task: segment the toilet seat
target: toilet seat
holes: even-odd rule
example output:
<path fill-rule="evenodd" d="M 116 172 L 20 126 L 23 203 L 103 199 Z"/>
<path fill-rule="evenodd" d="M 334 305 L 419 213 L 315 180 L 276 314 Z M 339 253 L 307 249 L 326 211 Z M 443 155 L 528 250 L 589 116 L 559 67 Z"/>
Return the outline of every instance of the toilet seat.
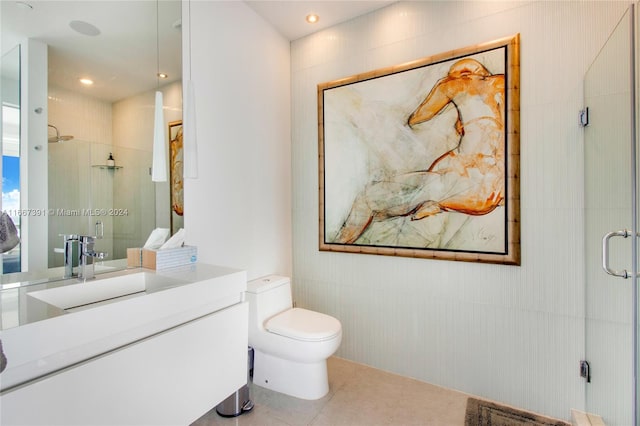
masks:
<path fill-rule="evenodd" d="M 337 336 L 341 331 L 341 325 L 338 320 L 328 315 L 300 308 L 292 308 L 274 316 L 265 322 L 265 329 L 269 332 L 293 339 L 303 341 L 324 341 L 329 340 Z"/>

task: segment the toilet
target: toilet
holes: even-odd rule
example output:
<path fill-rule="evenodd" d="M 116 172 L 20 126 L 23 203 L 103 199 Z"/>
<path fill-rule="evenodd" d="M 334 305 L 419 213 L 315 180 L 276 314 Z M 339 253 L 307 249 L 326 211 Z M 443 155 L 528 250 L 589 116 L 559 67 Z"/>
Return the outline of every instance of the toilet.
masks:
<path fill-rule="evenodd" d="M 337 350 L 341 342 L 342 334 L 341 322 L 331 316 L 309 310 L 292 307 L 291 280 L 283 276 L 271 275 L 247 282 L 246 300 L 249 304 L 249 344 L 254 350 L 253 384 L 299 398 L 309 400 L 319 399 L 329 392 L 326 359 Z"/>

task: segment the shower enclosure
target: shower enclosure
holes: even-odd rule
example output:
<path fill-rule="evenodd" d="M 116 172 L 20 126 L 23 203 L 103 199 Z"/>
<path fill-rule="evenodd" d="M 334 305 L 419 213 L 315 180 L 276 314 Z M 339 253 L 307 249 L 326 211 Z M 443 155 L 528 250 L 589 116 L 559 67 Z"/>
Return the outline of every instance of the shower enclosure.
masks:
<path fill-rule="evenodd" d="M 48 205 L 50 212 L 48 216 L 48 268 L 63 266 L 63 234 L 96 235 L 97 222 L 103 236 L 96 240 L 95 250 L 108 253 L 107 260 L 125 259 L 127 247 L 141 247 L 156 224 L 156 201 L 155 186 L 149 173 L 149 167 L 152 163 L 151 152 L 79 139 L 68 139 L 60 143 L 48 143 Z M 107 160 L 115 157 L 115 164 L 109 164 Z"/>
<path fill-rule="evenodd" d="M 636 30 L 637 26 L 635 6 L 631 4 L 586 74 L 584 83 L 585 109 L 582 116 L 585 127 L 585 250 L 586 260 L 585 353 L 586 359 L 581 369 L 586 381 L 586 411 L 602 416 L 607 425 L 638 425 L 638 399 L 638 237 L 638 196 L 638 140 L 636 130 L 637 115 Z"/>

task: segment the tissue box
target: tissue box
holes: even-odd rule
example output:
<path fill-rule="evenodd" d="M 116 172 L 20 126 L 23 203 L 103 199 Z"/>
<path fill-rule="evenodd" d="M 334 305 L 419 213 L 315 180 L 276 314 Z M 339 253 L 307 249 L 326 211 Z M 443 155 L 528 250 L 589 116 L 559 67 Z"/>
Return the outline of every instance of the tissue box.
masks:
<path fill-rule="evenodd" d="M 127 248 L 127 267 L 138 268 L 142 266 L 142 248 Z"/>
<path fill-rule="evenodd" d="M 191 264 L 197 261 L 197 246 L 184 246 L 176 248 L 159 250 L 151 249 L 142 249 L 142 267 L 152 269 L 159 270 Z"/>

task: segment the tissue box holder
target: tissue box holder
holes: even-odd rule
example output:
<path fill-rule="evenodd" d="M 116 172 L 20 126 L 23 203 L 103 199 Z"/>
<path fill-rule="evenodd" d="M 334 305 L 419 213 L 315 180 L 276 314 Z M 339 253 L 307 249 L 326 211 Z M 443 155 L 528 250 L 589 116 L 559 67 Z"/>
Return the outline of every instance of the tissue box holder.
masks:
<path fill-rule="evenodd" d="M 138 268 L 142 267 L 142 248 L 127 248 L 127 267 L 132 268 Z"/>
<path fill-rule="evenodd" d="M 176 248 L 159 250 L 149 249 L 142 249 L 142 267 L 150 269 L 161 270 L 186 265 L 195 263 L 197 260 L 197 246 L 184 246 Z"/>

